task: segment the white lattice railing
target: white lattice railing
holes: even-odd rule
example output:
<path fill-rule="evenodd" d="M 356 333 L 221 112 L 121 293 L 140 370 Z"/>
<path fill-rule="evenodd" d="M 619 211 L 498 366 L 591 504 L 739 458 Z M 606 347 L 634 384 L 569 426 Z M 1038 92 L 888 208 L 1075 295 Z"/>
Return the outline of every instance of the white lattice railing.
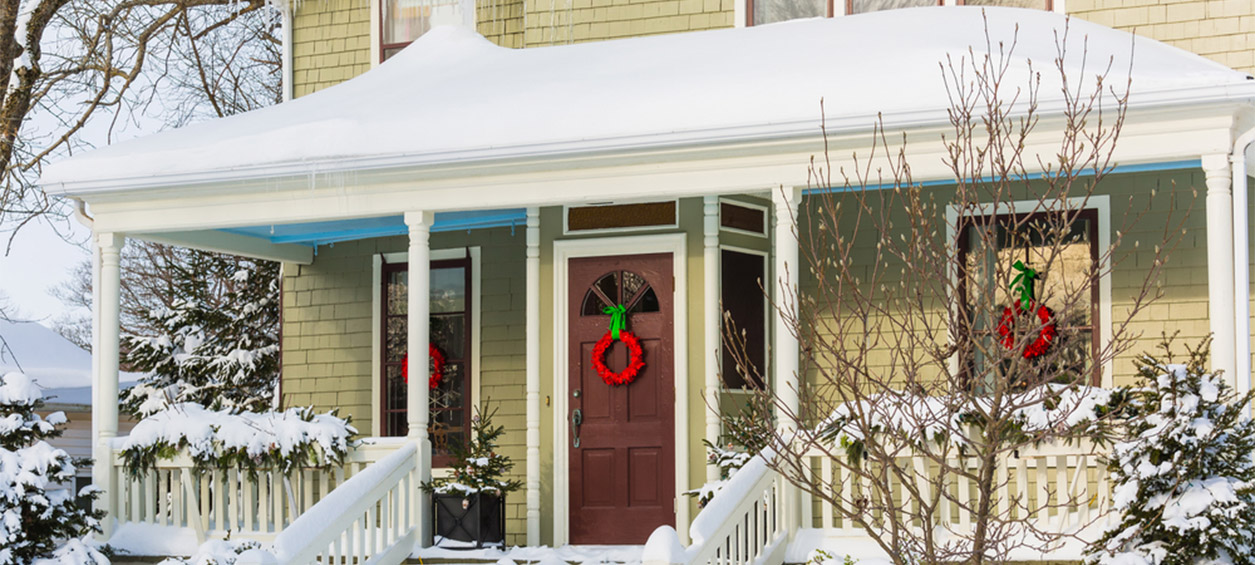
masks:
<path fill-rule="evenodd" d="M 241 565 L 276 564 L 353 563 L 371 565 L 399 565 L 410 555 L 417 540 L 418 530 L 418 506 L 423 498 L 419 488 L 419 456 L 415 443 L 407 444 L 359 473 L 331 492 L 276 536 L 271 552 L 255 551 L 241 557 Z"/>
<path fill-rule="evenodd" d="M 254 478 L 247 473 L 234 470 L 194 473 L 192 460 L 185 455 L 159 461 L 156 468 L 137 477 L 127 473 L 119 451 L 114 450 L 113 461 L 116 488 L 106 490 L 108 514 L 121 524 L 138 523 L 189 528 L 195 531 L 200 544 L 207 539 L 239 538 L 269 541 L 336 488 L 406 444 L 403 438 L 371 438 L 365 440 L 350 452 L 342 466 L 329 469 L 301 469 L 288 474 L 275 470 L 263 470 Z"/>
<path fill-rule="evenodd" d="M 995 496 L 998 512 L 1018 519 L 1025 518 L 1035 521 L 1038 528 L 1047 531 L 1074 533 L 1088 525 L 1107 508 L 1110 490 L 1106 470 L 1092 444 L 1070 446 L 1044 446 L 1022 450 L 997 468 L 993 483 L 1001 486 Z M 928 480 L 930 465 L 925 458 L 919 456 L 898 461 L 906 468 L 914 471 L 916 488 L 924 500 L 933 498 L 932 488 L 946 488 L 949 496 L 941 497 L 934 526 L 957 532 L 967 531 L 973 522 L 972 509 L 976 507 L 977 488 L 970 479 L 951 473 L 943 484 Z M 862 537 L 866 532 L 853 520 L 844 517 L 839 508 L 823 498 L 805 494 L 800 507 L 802 526 L 823 529 L 826 537 Z M 818 483 L 835 491 L 834 500 L 856 500 L 871 491 L 869 485 L 858 480 L 830 458 L 820 453 L 808 454 L 808 468 L 817 475 Z M 906 485 L 899 482 L 892 485 L 897 500 L 912 500 Z M 953 459 L 949 465 L 957 469 L 962 462 L 975 470 L 976 460 Z M 885 516 L 865 513 L 862 518 L 881 523 Z"/>
<path fill-rule="evenodd" d="M 643 555 L 644 565 L 685 564 L 747 565 L 752 564 L 775 565 L 782 564 L 790 527 L 789 514 L 794 510 L 788 500 L 791 489 L 782 476 L 768 468 L 762 454 L 751 459 L 711 500 L 691 524 L 689 531 L 692 543 L 687 549 L 682 546 L 675 531 L 667 526 L 659 528 L 647 542 Z"/>

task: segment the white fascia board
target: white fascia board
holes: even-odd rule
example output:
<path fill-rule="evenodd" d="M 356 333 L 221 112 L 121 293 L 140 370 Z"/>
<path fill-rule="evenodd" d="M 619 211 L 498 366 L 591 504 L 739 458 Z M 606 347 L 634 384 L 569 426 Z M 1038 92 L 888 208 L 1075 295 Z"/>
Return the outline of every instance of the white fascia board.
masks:
<path fill-rule="evenodd" d="M 577 140 L 565 142 L 464 150 L 416 155 L 394 154 L 331 160 L 267 164 L 188 174 L 93 180 L 74 183 L 58 183 L 41 186 L 49 194 L 88 198 L 93 193 L 142 190 L 150 188 L 204 184 L 255 183 L 259 179 L 281 179 L 285 177 L 318 175 L 404 168 L 422 168 L 435 165 L 505 161 L 551 160 L 577 154 L 630 152 L 645 149 L 723 145 L 769 140 L 808 138 L 815 134 L 816 119 L 797 122 L 737 126 L 695 131 L 668 132 L 645 136 Z M 1151 110 L 1170 107 L 1180 110 L 1218 104 L 1250 103 L 1255 97 L 1255 81 L 1241 84 L 1199 87 L 1152 92 L 1136 92 L 1130 103 L 1130 110 Z M 827 119 L 826 129 L 831 135 L 866 134 L 878 118 L 888 131 L 907 130 L 948 125 L 948 107 L 879 115 L 835 116 Z M 1061 115 L 1065 105 L 1061 100 L 1052 99 L 1039 102 L 1037 115 L 1045 119 Z"/>
<path fill-rule="evenodd" d="M 259 259 L 281 262 L 289 262 L 301 264 L 311 264 L 314 258 L 313 247 L 291 244 L 275 244 L 259 238 L 219 231 L 186 231 L 184 232 L 164 232 L 134 236 L 148 241 L 209 251 L 226 253 Z"/>
<path fill-rule="evenodd" d="M 444 211 L 641 200 L 762 191 L 781 186 L 806 187 L 811 156 L 822 158 L 823 139 L 814 132 L 802 138 L 579 155 L 564 155 L 559 158 L 451 164 L 305 176 L 121 192 L 89 196 L 98 229 L 135 233 L 264 225 L 381 216 L 411 210 Z M 1183 160 L 1223 151 L 1231 142 L 1235 114 L 1247 105 L 1231 104 L 1131 110 L 1115 148 L 1113 164 L 1128 165 Z M 915 182 L 950 179 L 953 175 L 943 162 L 947 152 L 940 136 L 954 137 L 949 124 L 906 130 L 906 151 Z M 829 160 L 834 171 L 855 169 L 854 155 L 867 156 L 873 138 L 866 128 L 854 133 L 828 132 Z M 1026 154 L 1055 155 L 1063 125 L 1059 117 L 1042 118 L 1030 139 Z M 894 132 L 889 142 L 896 145 L 902 137 Z M 1029 160 L 1029 173 L 1038 163 Z"/>

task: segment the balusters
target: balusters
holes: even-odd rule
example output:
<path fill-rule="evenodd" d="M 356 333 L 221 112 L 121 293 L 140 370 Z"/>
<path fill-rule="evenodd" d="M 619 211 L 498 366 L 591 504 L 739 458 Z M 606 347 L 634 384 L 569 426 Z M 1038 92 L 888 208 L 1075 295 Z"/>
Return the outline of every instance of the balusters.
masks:
<path fill-rule="evenodd" d="M 141 494 L 142 494 L 138 479 L 132 479 L 125 481 L 129 486 L 130 502 L 130 513 L 133 521 L 141 521 L 143 518 L 140 506 Z"/>
<path fill-rule="evenodd" d="M 821 457 L 821 487 L 827 492 L 835 493 L 833 481 L 834 476 L 832 459 L 828 457 Z M 824 529 L 829 529 L 833 528 L 833 517 L 834 509 L 830 503 L 826 500 L 821 500 L 820 506 L 821 514 L 821 524 Z M 834 495 L 832 499 L 838 499 Z M 805 504 L 806 508 L 811 505 Z"/>
<path fill-rule="evenodd" d="M 198 514 L 198 519 L 201 524 L 201 531 L 208 531 L 210 528 L 211 507 L 213 507 L 214 503 L 211 497 L 211 475 L 201 475 L 198 480 L 200 492 Z"/>
<path fill-rule="evenodd" d="M 1025 519 L 1029 508 L 1027 458 L 1017 456 L 1017 514 L 1017 519 Z"/>

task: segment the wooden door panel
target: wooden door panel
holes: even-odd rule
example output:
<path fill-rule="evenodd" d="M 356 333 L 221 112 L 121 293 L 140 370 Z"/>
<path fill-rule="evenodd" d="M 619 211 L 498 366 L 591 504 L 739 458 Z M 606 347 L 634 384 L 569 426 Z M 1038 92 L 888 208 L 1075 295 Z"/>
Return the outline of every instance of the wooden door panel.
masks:
<path fill-rule="evenodd" d="M 613 390 L 605 385 L 595 370 L 591 367 L 591 363 L 585 362 L 582 368 L 579 383 L 575 386 L 575 390 L 580 390 L 581 398 L 573 398 L 573 404 L 578 404 L 582 407 L 585 426 L 595 426 L 599 424 L 613 425 L 615 416 Z M 596 341 L 581 344 L 581 359 L 590 359 Z"/>
<path fill-rule="evenodd" d="M 659 385 L 661 379 L 656 375 L 653 367 L 647 366 L 635 382 L 628 388 L 626 397 L 627 403 L 625 416 L 628 421 L 634 423 L 657 423 L 664 413 L 669 414 L 673 411 L 673 407 L 667 406 L 665 410 L 660 405 L 663 400 Z M 646 359 L 658 358 L 659 340 L 642 340 L 642 348 Z"/>
<path fill-rule="evenodd" d="M 581 448 L 580 454 L 586 479 L 581 490 L 582 498 L 582 505 L 586 508 L 614 508 L 616 503 L 615 496 L 616 473 L 615 450 L 611 448 Z"/>
<path fill-rule="evenodd" d="M 648 506 L 659 507 L 664 504 L 660 499 L 660 492 L 659 485 L 651 478 L 656 475 L 661 464 L 661 446 L 657 447 L 646 447 L 630 448 L 628 452 L 629 482 L 628 505 L 634 507 L 643 507 Z"/>
<path fill-rule="evenodd" d="M 571 429 L 570 462 L 570 541 L 574 544 L 642 544 L 659 525 L 675 525 L 674 383 L 672 256 L 666 254 L 571 259 L 569 266 L 569 279 L 570 409 L 582 411 L 583 424 Z M 597 341 L 607 332 L 610 316 L 598 314 L 601 307 L 584 307 L 594 294 L 598 303 L 623 303 L 629 310 L 626 328 L 640 338 L 645 365 L 632 384 L 608 386 L 592 367 L 591 355 Z M 618 341 L 606 352 L 606 367 L 615 372 L 629 363 L 629 350 Z M 652 294 L 634 291 L 643 277 Z M 572 413 L 564 416 L 569 427 Z M 573 444 L 578 433 L 579 447 Z"/>

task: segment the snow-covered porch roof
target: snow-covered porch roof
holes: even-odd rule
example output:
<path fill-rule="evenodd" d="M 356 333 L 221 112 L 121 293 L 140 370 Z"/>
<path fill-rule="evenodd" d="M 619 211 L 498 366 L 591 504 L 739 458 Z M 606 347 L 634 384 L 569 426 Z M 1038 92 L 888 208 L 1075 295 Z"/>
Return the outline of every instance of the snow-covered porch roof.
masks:
<path fill-rule="evenodd" d="M 907 132 L 916 180 L 947 179 L 940 140 L 950 103 L 939 63 L 984 52 L 987 28 L 993 51 L 1015 44 L 1005 84 L 1021 87 L 1040 71 L 1041 149 L 1049 155 L 1063 102 L 1059 74 L 1053 70 L 1058 38 L 1069 27 L 1065 70 L 1073 84 L 1111 67 L 1107 83 L 1121 87 L 1133 77 L 1130 117 L 1116 155 L 1119 164 L 1174 162 L 1228 151 L 1236 118 L 1255 96 L 1250 77 L 1182 50 L 1094 24 L 1039 10 L 946 7 L 888 11 L 858 16 L 525 50 L 502 49 L 464 28 L 437 28 L 379 68 L 338 86 L 277 106 L 122 143 L 53 164 L 40 182 L 50 194 L 86 199 L 97 219 L 96 230 L 149 234 L 171 241 L 240 251 L 283 250 L 278 256 L 297 258 L 307 251 L 272 236 L 286 228 L 315 243 L 343 233 L 364 233 L 407 210 L 464 211 L 764 190 L 783 185 L 806 186 L 808 157 L 820 151 L 820 102 L 823 98 L 835 167 L 855 151 L 866 152 L 877 115 L 889 129 Z"/>

